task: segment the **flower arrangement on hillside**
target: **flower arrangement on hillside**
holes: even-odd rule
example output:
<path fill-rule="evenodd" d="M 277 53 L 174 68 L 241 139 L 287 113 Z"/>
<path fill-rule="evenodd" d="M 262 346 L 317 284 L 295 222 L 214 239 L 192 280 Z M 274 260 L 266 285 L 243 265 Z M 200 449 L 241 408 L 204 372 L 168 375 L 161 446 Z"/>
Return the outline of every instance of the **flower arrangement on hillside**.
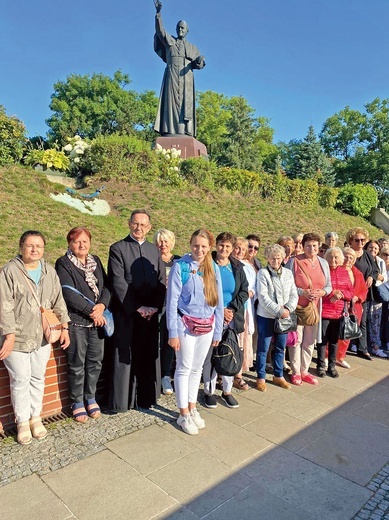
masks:
<path fill-rule="evenodd" d="M 75 135 L 76 136 L 67 138 L 68 143 L 63 147 L 63 151 L 67 153 L 70 161 L 70 168 L 72 171 L 89 170 L 89 164 L 87 156 L 87 151 L 91 146 L 79 136 Z"/>
<path fill-rule="evenodd" d="M 158 154 L 161 177 L 167 184 L 175 185 L 176 186 L 181 184 L 183 180 L 180 174 L 181 150 L 175 148 L 167 149 L 162 148 L 162 145 L 156 144 L 155 148 L 155 152 Z"/>

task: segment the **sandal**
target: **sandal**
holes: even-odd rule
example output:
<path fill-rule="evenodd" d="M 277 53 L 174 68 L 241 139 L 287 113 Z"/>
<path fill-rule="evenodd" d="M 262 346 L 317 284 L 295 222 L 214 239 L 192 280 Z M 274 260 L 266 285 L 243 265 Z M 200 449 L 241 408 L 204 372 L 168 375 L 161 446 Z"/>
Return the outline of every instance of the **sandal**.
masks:
<path fill-rule="evenodd" d="M 93 419 L 97 419 L 101 417 L 101 410 L 95 399 L 90 399 L 86 401 L 87 405 L 86 407 L 88 415 Z"/>
<path fill-rule="evenodd" d="M 73 419 L 77 422 L 82 423 L 86 423 L 88 420 L 88 416 L 83 403 L 73 403 L 71 406 L 72 413 L 73 415 Z"/>
<path fill-rule="evenodd" d="M 31 444 L 32 440 L 32 438 L 29 421 L 25 422 L 21 422 L 17 424 L 17 442 L 22 445 L 25 446 Z"/>
<path fill-rule="evenodd" d="M 48 434 L 47 430 L 42 423 L 42 419 L 38 416 L 36 417 L 31 417 L 30 422 L 29 420 L 30 427 L 33 437 L 39 441 L 44 439 L 47 435 Z"/>
<path fill-rule="evenodd" d="M 245 391 L 249 390 L 250 387 L 249 386 L 244 380 L 242 377 L 235 376 L 234 379 L 233 386 L 238 389 Z"/>

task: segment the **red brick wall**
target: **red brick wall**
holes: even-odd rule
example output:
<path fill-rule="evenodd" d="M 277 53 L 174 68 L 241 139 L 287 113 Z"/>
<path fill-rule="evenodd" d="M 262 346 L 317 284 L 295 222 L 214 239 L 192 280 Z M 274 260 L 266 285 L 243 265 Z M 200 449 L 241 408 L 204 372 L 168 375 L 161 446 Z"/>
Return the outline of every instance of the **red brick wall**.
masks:
<path fill-rule="evenodd" d="M 43 402 L 43 408 L 41 416 L 46 417 L 68 410 L 70 406 L 67 377 L 67 362 L 65 353 L 61 348 L 56 347 L 52 349 L 46 372 L 45 391 Z M 1 430 L 1 422 L 5 430 L 15 425 L 13 411 L 10 398 L 10 394 L 8 373 L 3 363 L 0 360 L 0 432 Z M 106 339 L 105 344 L 105 354 L 103 362 L 102 372 L 97 385 L 97 396 L 99 404 L 107 404 L 109 389 L 112 359 L 112 339 Z"/>
<path fill-rule="evenodd" d="M 59 347 L 55 347 L 51 353 L 46 372 L 46 378 L 45 391 L 43 403 L 42 417 L 46 417 L 60 412 L 69 407 L 70 403 L 68 395 L 67 372 L 67 366 L 66 357 L 63 351 Z M 9 382 L 8 373 L 3 363 L 0 361 L 0 419 L 5 430 L 14 424 L 14 417 L 10 397 Z"/>

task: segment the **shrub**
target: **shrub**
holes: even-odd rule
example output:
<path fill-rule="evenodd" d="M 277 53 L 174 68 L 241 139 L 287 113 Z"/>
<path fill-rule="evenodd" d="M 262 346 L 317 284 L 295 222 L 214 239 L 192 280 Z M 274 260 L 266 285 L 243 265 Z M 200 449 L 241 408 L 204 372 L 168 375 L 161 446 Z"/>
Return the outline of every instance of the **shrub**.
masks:
<path fill-rule="evenodd" d="M 327 186 L 320 186 L 319 188 L 318 201 L 319 205 L 324 208 L 334 208 L 336 204 L 338 196 L 338 189 L 329 187 Z"/>
<path fill-rule="evenodd" d="M 98 173 L 102 180 L 118 179 L 123 180 L 147 180 L 156 179 L 158 171 L 157 158 L 156 154 L 151 150 L 149 144 L 132 136 L 113 134 L 114 135 L 100 136 L 93 140 L 89 153 L 89 159 L 92 173 Z"/>
<path fill-rule="evenodd" d="M 230 191 L 237 191 L 244 195 L 257 192 L 261 182 L 259 174 L 245 170 L 241 170 L 236 168 L 231 168 L 225 167 L 223 168 L 218 168 L 216 172 L 215 171 L 214 182 L 216 187 L 222 187 Z"/>
<path fill-rule="evenodd" d="M 378 197 L 376 189 L 372 185 L 366 184 L 348 184 L 339 189 L 337 202 L 336 204 L 336 208 L 351 215 L 367 218 L 370 214 L 371 209 L 377 207 L 378 203 Z"/>
<path fill-rule="evenodd" d="M 217 170 L 217 166 L 216 164 L 201 157 L 197 158 L 194 157 L 183 160 L 180 167 L 181 175 L 183 179 L 196 185 L 208 189 L 212 189 L 214 186 L 214 180 Z"/>
<path fill-rule="evenodd" d="M 20 161 L 23 155 L 23 149 L 26 142 L 25 131 L 25 126 L 19 119 L 14 116 L 7 116 L 4 107 L 0 104 L 0 165 L 12 164 Z"/>
<path fill-rule="evenodd" d="M 64 152 L 53 149 L 49 149 L 45 150 L 41 149 L 34 149 L 28 152 L 24 158 L 24 164 L 34 167 L 38 165 L 42 165 L 43 170 L 52 169 L 62 171 L 69 169 L 70 163 L 69 159 L 64 153 Z"/>
<path fill-rule="evenodd" d="M 70 162 L 70 168 L 72 172 L 77 174 L 79 173 L 84 174 L 91 173 L 91 168 L 88 151 L 90 149 L 90 145 L 79 136 L 75 135 L 76 136 L 67 139 L 68 143 L 63 147 L 63 151 L 68 155 Z"/>

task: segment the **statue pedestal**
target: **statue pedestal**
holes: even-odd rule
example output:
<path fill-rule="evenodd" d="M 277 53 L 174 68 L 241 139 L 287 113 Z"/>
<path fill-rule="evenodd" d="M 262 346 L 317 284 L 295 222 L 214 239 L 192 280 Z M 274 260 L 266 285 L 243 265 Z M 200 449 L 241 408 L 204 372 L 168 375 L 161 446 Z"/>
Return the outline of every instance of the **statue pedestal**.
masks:
<path fill-rule="evenodd" d="M 155 144 L 159 144 L 163 149 L 169 149 L 174 148 L 181 151 L 181 159 L 186 159 L 192 157 L 203 157 L 208 159 L 207 149 L 205 145 L 193 137 L 180 135 L 173 136 L 161 136 L 156 139 Z"/>

